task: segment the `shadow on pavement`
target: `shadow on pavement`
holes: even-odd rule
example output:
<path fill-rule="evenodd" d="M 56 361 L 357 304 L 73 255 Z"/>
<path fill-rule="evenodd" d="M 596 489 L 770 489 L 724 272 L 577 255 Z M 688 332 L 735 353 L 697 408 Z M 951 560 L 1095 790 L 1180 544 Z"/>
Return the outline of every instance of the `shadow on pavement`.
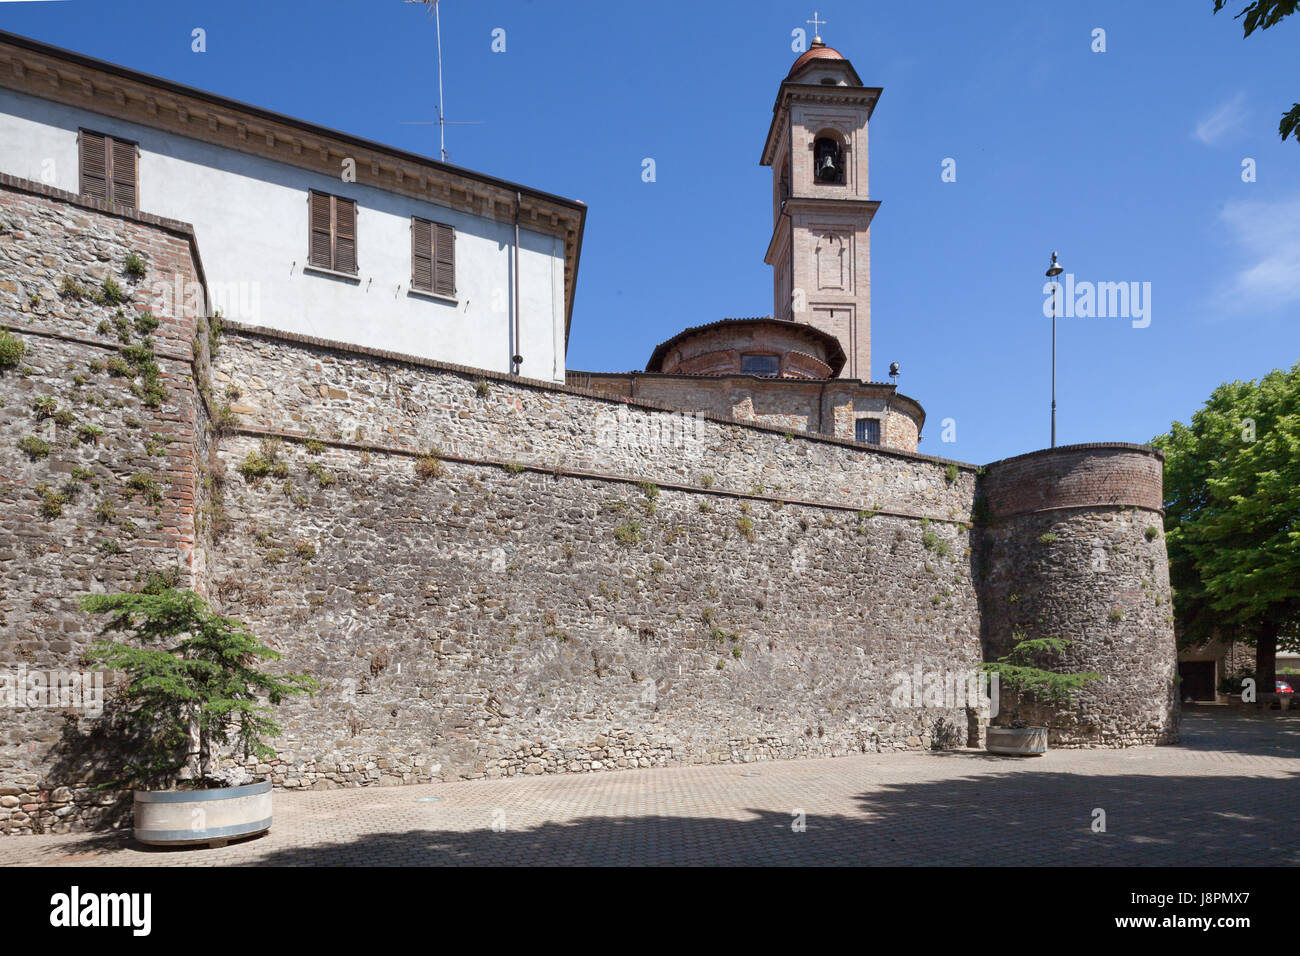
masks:
<path fill-rule="evenodd" d="M 1300 863 L 1295 819 L 1300 801 L 1300 771 L 1274 775 L 1202 772 L 1173 775 L 1154 765 L 1151 773 L 1088 773 L 1058 770 L 1050 758 L 1004 758 L 973 751 L 929 754 L 952 764 L 950 777 L 922 782 L 873 781 L 872 789 L 855 796 L 853 813 L 820 814 L 805 807 L 751 809 L 747 786 L 736 782 L 733 808 L 749 818 L 591 815 L 575 820 L 554 820 L 524 829 L 491 830 L 491 801 L 470 810 L 430 804 L 426 824 L 418 828 L 384 831 L 367 817 L 377 809 L 362 804 L 347 813 L 346 827 L 362 832 L 349 840 L 284 847 L 272 838 L 255 838 L 222 851 L 222 862 L 262 866 L 437 865 L 1085 865 L 1275 865 Z M 1185 713 L 1182 744 L 1159 751 L 1186 750 L 1197 768 L 1213 767 L 1212 753 L 1300 757 L 1300 716 L 1197 710 Z M 48 862 L 74 862 L 78 856 L 135 850 L 111 862 L 168 864 L 167 855 L 177 853 L 176 864 L 207 864 L 202 855 L 140 846 L 124 829 L 61 843 L 62 856 Z M 823 797 L 810 779 L 799 798 L 815 804 Z M 465 830 L 466 814 L 482 812 L 483 826 Z M 800 810 L 807 810 L 805 832 L 791 828 Z M 1105 832 L 1093 832 L 1100 810 L 1104 814 Z M 728 795 L 714 790 L 708 797 L 715 806 Z M 863 767 L 863 777 L 878 777 L 879 770 Z M 640 782 L 651 788 L 653 770 Z"/>
<path fill-rule="evenodd" d="M 886 784 L 857 798 L 862 816 L 807 814 L 807 832 L 793 832 L 794 813 L 751 808 L 749 820 L 673 817 L 589 817 L 499 833 L 485 827 L 467 832 L 439 829 L 433 817 L 427 830 L 371 833 L 348 842 L 276 850 L 248 862 L 259 866 L 354 865 L 960 865 L 1271 865 L 1300 863 L 1294 823 L 1300 773 L 1281 778 L 1234 776 L 1092 776 L 1020 770 L 926 783 Z M 1093 832 L 1094 810 L 1105 811 L 1106 832 Z"/>

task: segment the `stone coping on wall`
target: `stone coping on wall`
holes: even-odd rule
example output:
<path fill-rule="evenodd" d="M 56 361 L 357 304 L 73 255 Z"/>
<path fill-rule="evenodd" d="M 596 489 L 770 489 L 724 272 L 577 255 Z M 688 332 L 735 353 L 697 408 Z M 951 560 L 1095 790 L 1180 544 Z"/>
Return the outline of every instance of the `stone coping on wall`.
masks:
<path fill-rule="evenodd" d="M 292 332 L 223 319 L 222 328 L 224 332 L 287 342 L 347 354 L 359 355 L 396 363 L 480 378 L 520 387 L 571 395 L 616 405 L 620 404 L 653 411 L 694 414 L 671 404 L 646 399 L 615 395 L 602 391 L 436 360 Z M 789 435 L 795 440 L 815 442 L 907 460 L 944 466 L 951 465 L 973 473 L 979 470 L 979 466 L 967 462 L 863 443 L 836 437 L 791 430 L 782 426 L 721 415 L 701 414 L 700 418 L 711 422 L 784 436 Z"/>

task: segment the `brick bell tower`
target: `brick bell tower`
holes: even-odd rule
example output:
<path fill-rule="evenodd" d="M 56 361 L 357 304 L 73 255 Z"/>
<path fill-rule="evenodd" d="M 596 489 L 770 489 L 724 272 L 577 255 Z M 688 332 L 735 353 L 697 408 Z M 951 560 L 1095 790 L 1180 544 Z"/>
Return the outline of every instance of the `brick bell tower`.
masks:
<path fill-rule="evenodd" d="M 848 358 L 838 376 L 870 381 L 870 327 L 869 226 L 879 204 L 868 199 L 868 123 L 882 89 L 864 86 L 850 62 L 816 36 L 808 50 L 798 57 L 780 87 L 760 164 L 773 168 L 773 234 L 764 260 L 774 268 L 774 317 L 809 323 L 838 337 Z"/>

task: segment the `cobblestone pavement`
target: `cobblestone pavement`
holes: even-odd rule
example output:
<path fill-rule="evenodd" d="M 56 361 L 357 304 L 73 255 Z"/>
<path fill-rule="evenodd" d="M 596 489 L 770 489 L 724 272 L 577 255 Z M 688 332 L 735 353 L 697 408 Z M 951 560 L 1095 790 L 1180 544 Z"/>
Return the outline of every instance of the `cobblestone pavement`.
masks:
<path fill-rule="evenodd" d="M 1114 751 L 1055 751 L 1042 758 L 1000 758 L 973 751 L 850 756 L 841 758 L 530 777 L 421 786 L 276 793 L 274 826 L 268 834 L 217 849 L 151 849 L 136 844 L 124 833 L 0 837 L 0 864 L 100 866 L 591 864 L 878 864 L 1271 865 L 1300 863 L 1300 714 L 1244 715 L 1202 708 L 1185 714 L 1182 746 Z M 1095 810 L 1105 810 L 1105 832 L 1092 832 Z M 797 813 L 803 813 L 807 830 L 796 832 Z"/>

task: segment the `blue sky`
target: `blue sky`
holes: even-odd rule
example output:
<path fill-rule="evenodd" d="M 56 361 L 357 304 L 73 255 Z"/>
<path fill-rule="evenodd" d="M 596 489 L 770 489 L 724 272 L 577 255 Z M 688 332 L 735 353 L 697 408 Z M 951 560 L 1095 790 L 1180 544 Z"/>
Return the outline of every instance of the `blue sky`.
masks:
<path fill-rule="evenodd" d="M 1058 410 L 1060 443 L 1107 440 L 1145 441 L 1190 414 L 1222 380 L 1254 378 L 1300 359 L 1300 144 L 1278 142 L 1277 119 L 1300 95 L 1300 16 L 1245 41 L 1232 17 L 1246 0 L 1213 17 L 1211 0 L 1180 3 L 763 2 L 647 3 L 442 0 L 447 118 L 483 122 L 449 130 L 451 162 L 585 201 L 590 207 L 568 359 L 577 370 L 642 368 L 653 346 L 687 325 L 772 311 L 771 274 L 762 260 L 771 233 L 770 172 L 757 164 L 778 86 L 794 58 L 791 32 L 820 10 L 825 40 L 850 58 L 866 83 L 885 88 L 870 127 L 870 187 L 881 208 L 872 226 L 873 375 L 883 380 L 889 361 L 902 363 L 901 390 L 921 401 L 929 414 L 921 451 L 980 463 L 1044 446 L 1049 440 L 1050 320 L 1043 317 L 1043 273 L 1053 248 L 1078 281 L 1151 283 L 1150 325 L 1135 329 L 1128 318 L 1069 318 L 1059 325 Z M 422 8 L 395 0 L 66 2 L 0 3 L 0 27 L 400 147 L 437 155 L 437 127 L 402 124 L 436 117 L 435 27 Z M 190 30 L 207 31 L 207 53 L 191 53 Z M 957 182 L 941 182 L 943 159 L 956 160 Z M 642 159 L 656 161 L 657 182 L 642 182 Z M 1105 29 L 1106 53 L 1091 52 L 1095 28 Z M 495 28 L 505 29 L 506 52 L 490 49 Z M 1256 161 L 1256 182 L 1241 181 L 1245 158 Z M 946 418 L 955 421 L 955 442 L 940 441 Z"/>

